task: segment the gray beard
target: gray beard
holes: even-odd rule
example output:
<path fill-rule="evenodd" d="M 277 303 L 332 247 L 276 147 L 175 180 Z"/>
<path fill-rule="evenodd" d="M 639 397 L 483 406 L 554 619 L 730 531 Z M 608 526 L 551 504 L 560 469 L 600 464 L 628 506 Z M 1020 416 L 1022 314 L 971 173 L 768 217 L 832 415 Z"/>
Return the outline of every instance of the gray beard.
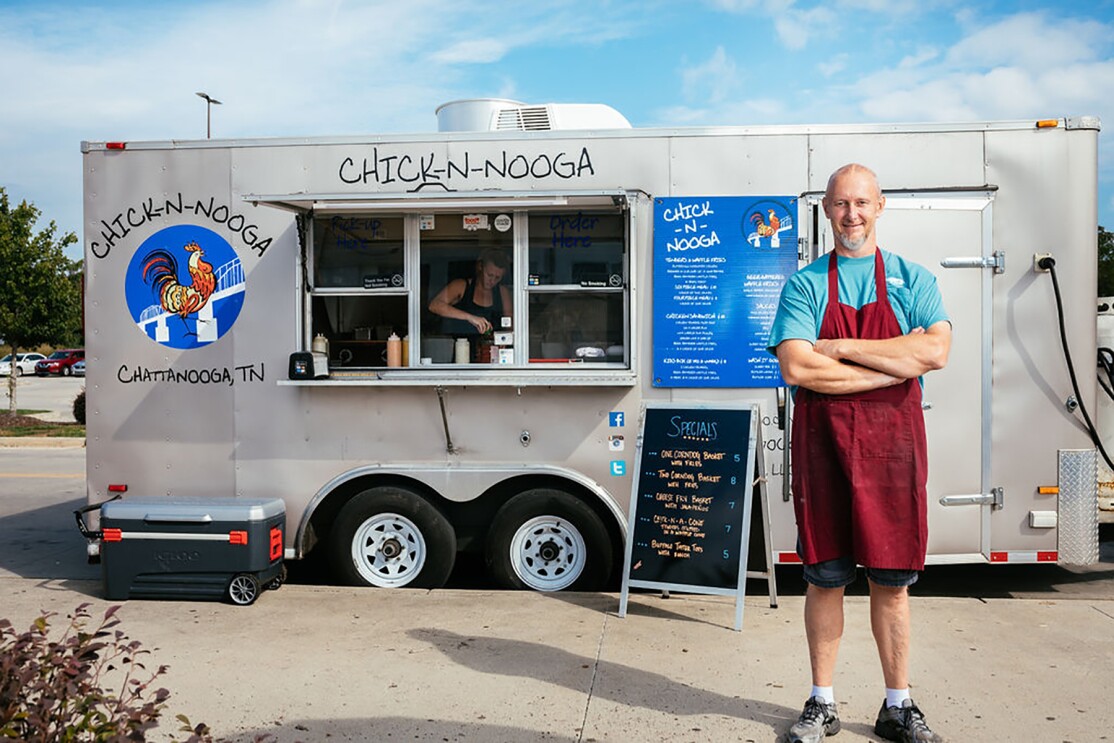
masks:
<path fill-rule="evenodd" d="M 856 240 L 850 238 L 843 234 L 836 234 L 837 238 L 844 248 L 850 251 L 855 252 L 865 244 L 866 240 L 866 236 Z"/>

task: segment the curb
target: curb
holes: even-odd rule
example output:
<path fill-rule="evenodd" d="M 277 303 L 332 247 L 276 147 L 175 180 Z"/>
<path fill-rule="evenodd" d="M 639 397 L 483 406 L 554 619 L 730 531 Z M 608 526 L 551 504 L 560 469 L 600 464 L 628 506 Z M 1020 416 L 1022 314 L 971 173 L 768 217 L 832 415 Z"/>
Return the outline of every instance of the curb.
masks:
<path fill-rule="evenodd" d="M 85 446 L 85 437 L 0 437 L 0 448 L 76 448 Z"/>

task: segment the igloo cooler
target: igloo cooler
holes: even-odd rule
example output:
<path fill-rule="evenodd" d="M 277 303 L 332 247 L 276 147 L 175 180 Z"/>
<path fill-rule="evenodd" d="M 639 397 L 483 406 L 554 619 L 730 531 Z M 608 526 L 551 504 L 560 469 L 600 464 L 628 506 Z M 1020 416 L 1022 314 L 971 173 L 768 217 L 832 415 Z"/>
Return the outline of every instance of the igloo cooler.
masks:
<path fill-rule="evenodd" d="M 226 598 L 238 605 L 252 604 L 262 590 L 279 587 L 283 580 L 285 507 L 282 499 L 133 497 L 101 503 L 101 562 L 106 599 L 113 600 L 132 598 Z M 78 511 L 79 526 L 85 526 Z"/>

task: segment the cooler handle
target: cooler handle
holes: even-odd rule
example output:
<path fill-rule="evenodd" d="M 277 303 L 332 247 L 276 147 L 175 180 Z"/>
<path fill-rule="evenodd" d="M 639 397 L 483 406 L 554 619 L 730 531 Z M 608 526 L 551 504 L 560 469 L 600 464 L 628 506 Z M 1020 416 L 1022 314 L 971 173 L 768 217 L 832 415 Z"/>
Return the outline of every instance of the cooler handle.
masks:
<path fill-rule="evenodd" d="M 162 513 L 146 514 L 143 520 L 147 523 L 196 523 L 207 524 L 213 521 L 211 515 L 207 513 L 202 514 L 188 513 Z"/>
<path fill-rule="evenodd" d="M 119 494 L 112 498 L 96 504 L 88 505 L 83 508 L 74 511 L 74 515 L 80 532 L 85 539 L 103 539 L 103 531 L 91 531 L 86 525 L 83 518 L 85 513 L 96 510 L 100 510 L 104 504 L 122 498 Z"/>

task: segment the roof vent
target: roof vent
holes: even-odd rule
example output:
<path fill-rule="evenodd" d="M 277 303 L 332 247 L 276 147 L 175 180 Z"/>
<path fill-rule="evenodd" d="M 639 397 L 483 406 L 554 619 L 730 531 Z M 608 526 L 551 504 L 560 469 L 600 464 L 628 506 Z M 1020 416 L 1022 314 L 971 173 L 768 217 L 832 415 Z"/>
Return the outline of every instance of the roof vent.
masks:
<path fill-rule="evenodd" d="M 499 130 L 543 131 L 552 129 L 548 106 L 521 106 L 514 108 L 505 108 L 498 111 L 494 129 Z"/>
<path fill-rule="evenodd" d="M 438 132 L 494 131 L 533 131 L 631 128 L 629 121 L 613 108 L 602 104 L 572 104 L 558 103 L 532 105 L 505 99 L 465 99 L 444 104 L 437 108 Z"/>

